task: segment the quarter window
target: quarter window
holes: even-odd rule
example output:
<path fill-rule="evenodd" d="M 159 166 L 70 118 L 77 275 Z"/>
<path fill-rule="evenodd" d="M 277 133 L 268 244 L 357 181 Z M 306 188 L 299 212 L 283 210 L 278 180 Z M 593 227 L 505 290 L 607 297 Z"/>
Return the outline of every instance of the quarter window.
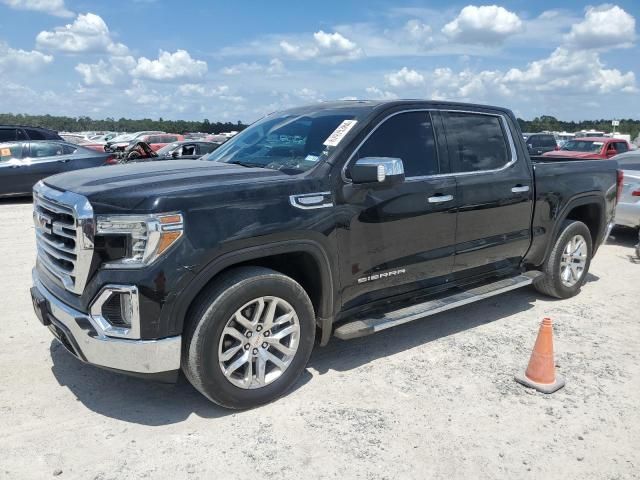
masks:
<path fill-rule="evenodd" d="M 443 116 L 449 152 L 452 162 L 452 172 L 469 172 L 499 169 L 508 163 L 508 149 L 500 118 L 495 116 L 479 114 L 452 112 L 443 112 Z"/>
<path fill-rule="evenodd" d="M 388 157 L 401 159 L 404 165 L 405 175 L 409 177 L 432 175 L 439 173 L 439 165 L 434 132 L 430 114 L 425 111 L 401 113 L 393 116 L 380 125 L 359 149 L 356 158 L 375 157 Z"/>

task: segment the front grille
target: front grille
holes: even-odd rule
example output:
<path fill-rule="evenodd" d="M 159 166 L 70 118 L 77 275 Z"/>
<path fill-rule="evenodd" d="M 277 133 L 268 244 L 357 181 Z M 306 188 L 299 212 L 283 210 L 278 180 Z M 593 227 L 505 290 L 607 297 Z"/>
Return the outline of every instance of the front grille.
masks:
<path fill-rule="evenodd" d="M 33 197 L 34 201 L 34 208 L 33 213 L 36 235 L 38 262 L 50 273 L 61 282 L 66 289 L 78 295 L 82 292 L 86 283 L 93 253 L 93 212 L 91 206 L 85 197 L 69 192 L 63 192 L 50 188 L 40 182 L 34 187 Z"/>

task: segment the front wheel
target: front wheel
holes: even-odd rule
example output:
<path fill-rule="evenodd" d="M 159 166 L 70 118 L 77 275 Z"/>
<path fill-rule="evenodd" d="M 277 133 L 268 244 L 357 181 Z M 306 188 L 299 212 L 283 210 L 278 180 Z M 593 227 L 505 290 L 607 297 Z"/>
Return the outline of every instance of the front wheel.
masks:
<path fill-rule="evenodd" d="M 544 279 L 535 283 L 536 289 L 542 293 L 557 298 L 569 298 L 575 296 L 586 281 L 592 255 L 592 245 L 591 234 L 587 226 L 579 221 L 565 221 L 558 237 L 549 256 L 543 266 Z"/>
<path fill-rule="evenodd" d="M 183 370 L 194 387 L 214 402 L 229 408 L 249 408 L 272 401 L 290 389 L 303 371 L 311 353 L 315 336 L 315 317 L 311 301 L 303 288 L 291 278 L 269 269 L 258 267 L 241 267 L 226 273 L 201 295 L 190 314 L 185 335 L 183 354 Z"/>

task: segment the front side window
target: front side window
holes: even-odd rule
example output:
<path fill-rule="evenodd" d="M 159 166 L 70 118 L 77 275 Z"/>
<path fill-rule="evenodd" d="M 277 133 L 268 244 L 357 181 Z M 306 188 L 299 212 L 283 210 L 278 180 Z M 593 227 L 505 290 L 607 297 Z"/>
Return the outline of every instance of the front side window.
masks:
<path fill-rule="evenodd" d="M 624 142 L 616 142 L 612 145 L 614 145 L 614 147 L 618 153 L 622 153 L 628 151 L 628 147 L 626 143 Z"/>
<path fill-rule="evenodd" d="M 377 128 L 360 148 L 357 153 L 357 158 L 374 157 L 383 157 L 398 158 L 402 160 L 406 177 L 434 175 L 439 173 L 439 164 L 434 132 L 430 114 L 425 111 L 399 113 L 389 118 Z"/>
<path fill-rule="evenodd" d="M 45 140 L 48 138 L 47 137 L 42 131 L 33 129 L 26 129 L 26 131 L 28 135 L 31 140 Z"/>
<path fill-rule="evenodd" d="M 64 155 L 64 145 L 56 143 L 42 142 L 32 142 L 30 145 L 30 153 L 29 157 L 33 159 L 44 159 L 49 157 L 53 157 L 57 156 Z"/>
<path fill-rule="evenodd" d="M 456 112 L 443 112 L 443 116 L 449 152 L 452 160 L 452 172 L 470 172 L 492 170 L 504 167 L 509 161 L 509 152 L 500 118 L 496 116 L 479 114 Z"/>
<path fill-rule="evenodd" d="M 324 144 L 332 134 L 346 120 L 358 120 L 370 111 L 364 107 L 325 109 L 313 108 L 298 109 L 272 114 L 255 123 L 225 143 L 202 160 L 234 164 L 250 167 L 269 168 L 293 175 L 307 171 L 328 157 L 337 146 L 328 146 Z"/>

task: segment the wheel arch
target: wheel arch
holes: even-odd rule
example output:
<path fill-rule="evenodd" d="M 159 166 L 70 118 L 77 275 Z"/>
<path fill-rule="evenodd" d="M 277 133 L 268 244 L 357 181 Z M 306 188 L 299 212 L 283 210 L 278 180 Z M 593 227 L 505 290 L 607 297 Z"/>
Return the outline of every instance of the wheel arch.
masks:
<path fill-rule="evenodd" d="M 189 309 L 202 291 L 224 272 L 236 267 L 251 265 L 267 267 L 293 278 L 306 290 L 314 307 L 316 318 L 324 331 L 326 322 L 332 323 L 334 303 L 334 281 L 329 258 L 321 245 L 312 240 L 291 240 L 244 248 L 224 254 L 207 264 L 182 291 L 178 298 L 171 315 L 178 330 L 182 332 Z"/>
<path fill-rule="evenodd" d="M 591 234 L 592 246 L 593 250 L 592 257 L 597 250 L 605 233 L 607 228 L 605 199 L 600 196 L 591 194 L 586 194 L 581 196 L 575 197 L 569 200 L 558 216 L 553 228 L 551 238 L 546 247 L 544 259 L 547 259 L 561 230 L 562 224 L 567 220 L 577 220 L 585 223 Z"/>

